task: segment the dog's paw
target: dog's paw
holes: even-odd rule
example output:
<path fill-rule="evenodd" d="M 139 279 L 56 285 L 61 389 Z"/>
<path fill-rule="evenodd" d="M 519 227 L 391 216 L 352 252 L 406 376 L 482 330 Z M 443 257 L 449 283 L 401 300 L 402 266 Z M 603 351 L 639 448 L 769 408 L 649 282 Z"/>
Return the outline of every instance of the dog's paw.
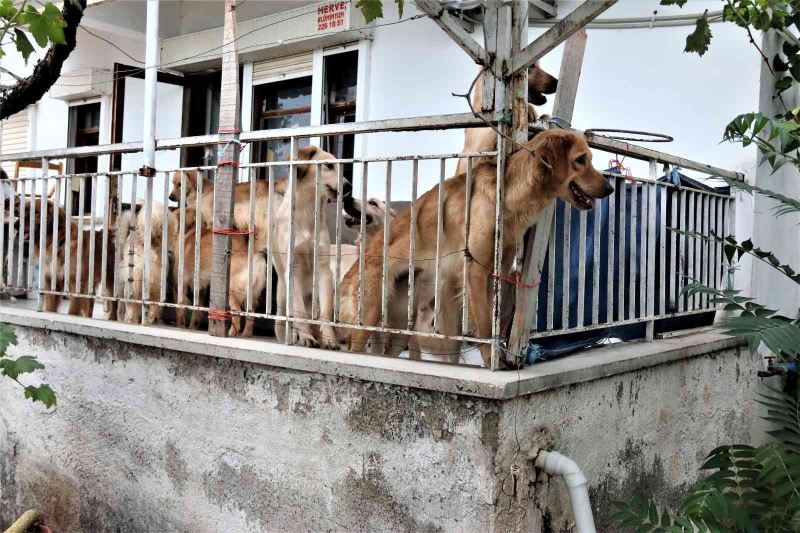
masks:
<path fill-rule="evenodd" d="M 315 348 L 319 347 L 319 343 L 317 341 L 313 336 L 303 332 L 295 332 L 294 337 L 295 341 L 295 345 L 302 347 Z"/>
<path fill-rule="evenodd" d="M 322 339 L 321 346 L 323 349 L 332 350 L 339 350 L 339 344 L 337 340 L 332 338 L 326 338 L 328 337 Z"/>

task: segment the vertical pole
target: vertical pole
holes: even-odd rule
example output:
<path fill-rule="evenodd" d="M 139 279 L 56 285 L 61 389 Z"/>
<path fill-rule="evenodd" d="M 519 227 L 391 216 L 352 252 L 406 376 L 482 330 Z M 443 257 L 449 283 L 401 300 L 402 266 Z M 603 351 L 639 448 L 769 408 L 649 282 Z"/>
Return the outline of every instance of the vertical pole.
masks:
<path fill-rule="evenodd" d="M 155 141 L 157 74 L 160 48 L 158 39 L 159 33 L 159 0 L 147 0 L 146 38 L 146 62 L 145 79 L 143 141 L 143 170 L 155 168 Z M 139 175 L 147 175 L 146 171 Z"/>
<path fill-rule="evenodd" d="M 219 134 L 218 167 L 214 192 L 214 207 L 213 226 L 215 230 L 231 228 L 233 214 L 233 187 L 237 180 L 239 144 L 240 107 L 238 81 L 238 56 L 235 43 L 236 23 L 235 4 L 234 0 L 226 0 L 223 37 L 223 59 L 219 119 Z M 228 294 L 229 290 L 230 256 L 231 239 L 230 235 L 215 232 L 213 236 L 212 259 L 212 275 L 210 291 L 210 309 L 227 313 L 229 308 Z M 209 334 L 216 336 L 227 336 L 229 317 L 224 315 L 217 314 L 209 317 Z"/>
<path fill-rule="evenodd" d="M 561 119 L 569 123 L 571 122 L 582 66 L 587 37 L 586 30 L 582 29 L 574 34 L 566 41 L 559 75 L 559 81 L 553 108 L 553 117 Z M 524 259 L 521 277 L 525 285 L 538 285 L 541 279 L 541 274 L 555 213 L 555 204 L 551 204 L 539 216 L 535 230 L 528 233 L 526 248 L 527 252 Z M 508 350 L 512 353 L 520 353 L 523 347 L 527 344 L 536 316 L 535 310 L 528 310 L 518 305 L 514 316 Z M 526 290 L 521 285 L 517 292 L 517 302 L 522 301 L 520 291 Z M 551 265 L 555 258 L 551 255 Z"/>

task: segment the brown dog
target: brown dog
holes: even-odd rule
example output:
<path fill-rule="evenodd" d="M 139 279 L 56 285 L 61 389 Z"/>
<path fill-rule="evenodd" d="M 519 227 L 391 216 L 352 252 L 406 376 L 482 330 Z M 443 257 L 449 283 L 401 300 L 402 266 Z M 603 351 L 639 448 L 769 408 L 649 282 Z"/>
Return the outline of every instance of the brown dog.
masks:
<path fill-rule="evenodd" d="M 82 238 L 82 249 L 79 257 L 78 243 L 79 237 L 78 224 L 75 220 L 69 221 L 70 227 L 69 241 L 66 240 L 67 219 L 63 205 L 58 211 L 58 242 L 54 238 L 53 231 L 54 203 L 49 200 L 46 202 L 47 220 L 44 268 L 42 273 L 45 291 L 50 289 L 54 277 L 56 281 L 56 290 L 66 292 L 79 292 L 87 296 L 70 296 L 68 314 L 91 318 L 93 312 L 95 295 L 98 290 L 102 291 L 104 296 L 112 295 L 114 260 L 114 237 L 110 231 L 106 269 L 106 287 L 99 287 L 102 280 L 102 230 L 96 229 L 94 235 L 94 256 L 90 255 L 90 241 L 93 232 L 84 228 Z M 40 234 L 41 199 L 37 198 L 33 200 L 27 200 L 27 214 L 33 207 L 35 224 L 33 231 L 34 250 L 33 254 L 37 263 L 42 252 L 39 246 Z M 44 294 L 44 310 L 57 313 L 62 297 L 54 294 Z M 67 246 L 69 246 L 70 272 L 65 284 L 65 268 L 67 253 Z M 26 241 L 32 236 L 26 220 L 25 229 L 22 236 Z M 56 248 L 56 257 L 55 268 L 51 259 Z M 90 279 L 90 263 L 93 263 L 92 274 Z M 80 279 L 80 291 L 77 285 Z"/>
<path fill-rule="evenodd" d="M 595 199 L 609 195 L 614 190 L 591 164 L 592 154 L 583 136 L 570 131 L 550 130 L 539 134 L 509 157 L 505 174 L 506 184 L 504 204 L 503 273 L 509 272 L 513 257 L 526 231 L 533 226 L 541 210 L 558 197 L 581 209 L 592 209 Z M 496 187 L 496 167 L 485 160 L 475 168 L 473 174 L 474 183 L 470 206 L 471 220 L 468 239 L 469 275 L 467 290 L 470 301 L 470 319 L 474 335 L 483 339 L 491 339 L 491 281 L 494 257 L 494 226 Z M 466 175 L 460 174 L 445 182 L 444 225 L 443 240 L 440 244 L 440 285 L 463 290 L 464 240 Z M 437 185 L 418 200 L 415 275 L 419 283 L 434 283 L 437 244 L 429 228 L 437 226 L 438 192 Z M 381 309 L 381 285 L 383 236 L 378 233 L 369 246 L 365 266 L 363 313 L 362 325 L 373 326 L 377 324 Z M 406 211 L 399 216 L 392 228 L 389 246 L 389 298 L 393 298 L 407 275 L 409 240 L 410 212 Z M 344 323 L 358 324 L 358 269 L 355 265 L 347 274 L 342 286 L 343 304 L 341 318 Z M 371 334 L 366 330 L 338 328 L 340 345 L 348 346 L 352 351 L 363 352 Z M 490 363 L 491 346 L 482 344 L 481 352 L 486 368 Z M 453 309 L 445 308 L 443 312 L 452 313 Z"/>
<path fill-rule="evenodd" d="M 554 77 L 539 67 L 538 62 L 528 69 L 528 87 L 529 121 L 536 121 L 538 117 L 533 105 L 542 105 L 547 102 L 546 94 L 551 94 L 556 91 L 558 80 Z M 497 133 L 490 128 L 471 128 L 465 130 L 465 141 L 463 152 L 474 152 L 495 151 L 497 144 Z M 473 111 L 480 112 L 482 106 L 483 86 L 486 76 L 485 72 L 480 74 L 473 90 L 471 107 Z M 467 172 L 467 159 L 461 158 L 457 164 L 456 175 Z"/>

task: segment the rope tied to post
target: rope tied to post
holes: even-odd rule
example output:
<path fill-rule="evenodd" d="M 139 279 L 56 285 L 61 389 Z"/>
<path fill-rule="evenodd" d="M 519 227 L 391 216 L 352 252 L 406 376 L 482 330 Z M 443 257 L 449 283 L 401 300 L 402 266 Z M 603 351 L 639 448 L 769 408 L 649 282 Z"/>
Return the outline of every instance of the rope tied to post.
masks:
<path fill-rule="evenodd" d="M 215 320 L 228 321 L 232 319 L 232 314 L 228 311 L 209 309 L 208 312 L 208 318 L 211 320 Z"/>
<path fill-rule="evenodd" d="M 250 235 L 256 232 L 253 230 L 241 230 L 233 228 L 213 228 L 212 233 L 216 234 L 229 235 L 233 236 L 238 235 Z"/>

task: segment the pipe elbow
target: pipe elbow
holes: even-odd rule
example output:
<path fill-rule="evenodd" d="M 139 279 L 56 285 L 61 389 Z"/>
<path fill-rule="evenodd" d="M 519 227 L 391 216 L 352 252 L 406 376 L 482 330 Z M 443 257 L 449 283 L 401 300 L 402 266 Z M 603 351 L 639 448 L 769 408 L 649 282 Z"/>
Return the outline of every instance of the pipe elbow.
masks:
<path fill-rule="evenodd" d="M 535 466 L 540 469 L 551 475 L 561 476 L 564 480 L 565 484 L 570 488 L 574 488 L 588 485 L 587 479 L 576 462 L 564 455 L 557 452 L 546 451 L 542 450 L 536 455 Z"/>

